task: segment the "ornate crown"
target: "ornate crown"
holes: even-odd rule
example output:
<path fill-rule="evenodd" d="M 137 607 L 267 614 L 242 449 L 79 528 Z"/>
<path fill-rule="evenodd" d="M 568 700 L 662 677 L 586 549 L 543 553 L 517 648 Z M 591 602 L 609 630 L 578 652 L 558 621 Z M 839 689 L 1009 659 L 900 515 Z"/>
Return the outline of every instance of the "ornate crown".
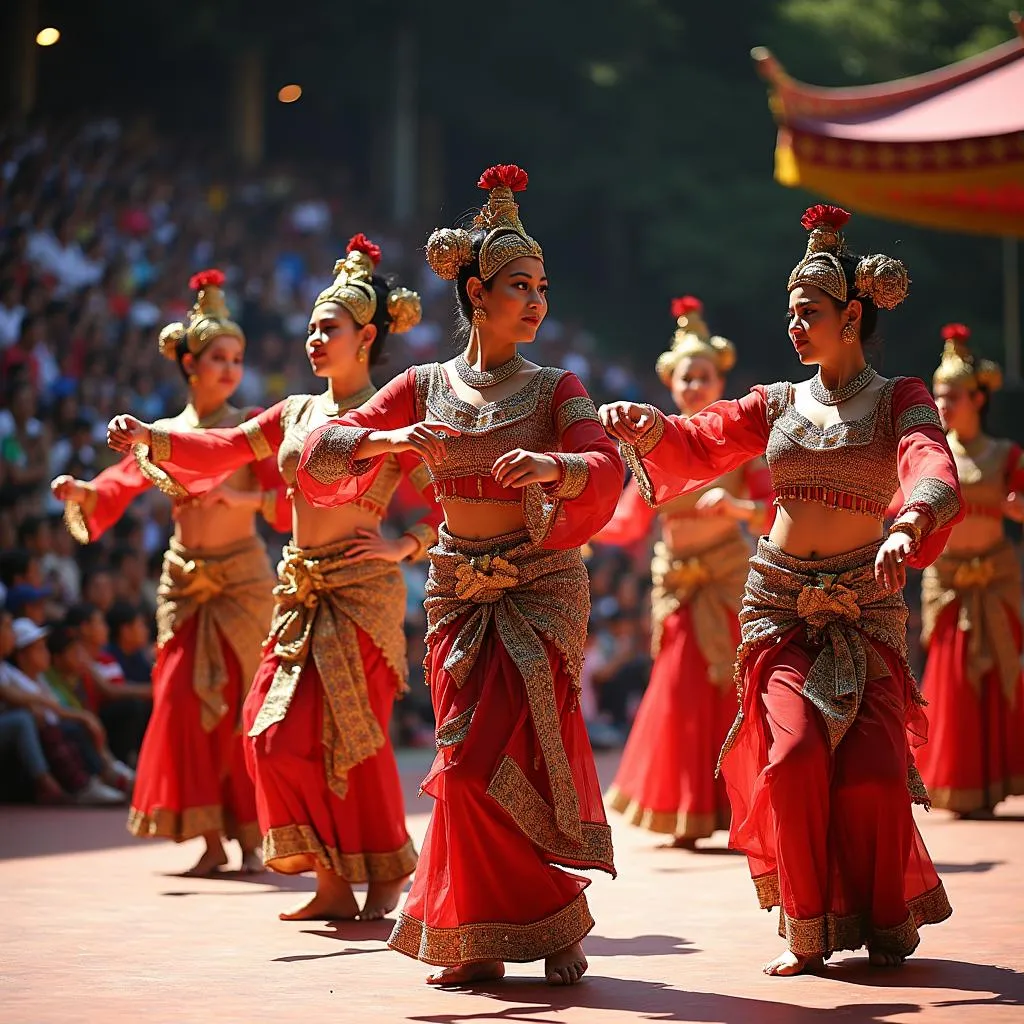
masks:
<path fill-rule="evenodd" d="M 965 324 L 951 322 L 943 327 L 941 333 L 944 345 L 940 363 L 933 376 L 933 384 L 961 385 L 971 391 L 979 387 L 990 393 L 1000 389 L 1002 385 L 1002 372 L 997 363 L 987 359 L 976 360 L 968 344 L 972 332 Z"/>
<path fill-rule="evenodd" d="M 341 305 L 350 313 L 358 326 L 364 327 L 372 320 L 377 308 L 377 294 L 372 282 L 373 274 L 382 256 L 381 248 L 361 233 L 351 237 L 346 249 L 346 256 L 335 263 L 333 271 L 335 278 L 334 282 L 317 296 L 314 307 L 331 302 Z"/>
<path fill-rule="evenodd" d="M 177 346 L 183 337 L 186 341 L 187 350 L 197 357 L 214 338 L 225 335 L 236 337 L 245 345 L 245 336 L 239 325 L 230 320 L 222 288 L 226 276 L 218 269 L 209 269 L 197 273 L 190 278 L 188 286 L 198 294 L 189 315 L 187 323 L 177 322 L 169 324 L 161 330 L 158 343 L 162 355 L 172 361 L 177 361 Z"/>
<path fill-rule="evenodd" d="M 805 255 L 792 271 L 788 284 L 789 292 L 799 285 L 810 285 L 820 289 L 843 304 L 855 297 L 869 298 L 878 308 L 893 309 L 906 298 L 909 288 L 909 279 L 904 263 L 882 253 L 861 257 L 856 267 L 854 285 L 857 295 L 850 296 L 845 271 L 839 257 L 847 251 L 842 232 L 851 215 L 842 208 L 825 204 L 818 204 L 806 210 L 800 223 L 809 233 Z"/>
<path fill-rule="evenodd" d="M 489 191 L 489 198 L 474 219 L 473 226 L 488 231 L 478 253 L 482 281 L 489 280 L 511 261 L 522 256 L 530 256 L 543 259 L 543 252 L 539 244 L 527 234 L 520 220 L 514 193 L 526 190 L 528 182 L 527 172 L 515 165 L 507 164 L 490 167 L 480 177 L 477 187 Z M 426 250 L 427 262 L 438 276 L 445 280 L 456 280 L 461 269 L 473 262 L 473 247 L 471 233 L 462 228 L 441 228 L 434 231 L 428 239 Z"/>
<path fill-rule="evenodd" d="M 676 329 L 671 347 L 659 357 L 656 363 L 656 372 L 664 384 L 669 385 L 676 367 L 683 358 L 697 356 L 711 360 L 720 374 L 726 374 L 736 363 L 736 352 L 733 343 L 719 336 L 711 336 L 702 316 L 703 306 L 700 300 L 692 296 L 684 296 L 672 300 L 671 313 L 676 319 Z"/>

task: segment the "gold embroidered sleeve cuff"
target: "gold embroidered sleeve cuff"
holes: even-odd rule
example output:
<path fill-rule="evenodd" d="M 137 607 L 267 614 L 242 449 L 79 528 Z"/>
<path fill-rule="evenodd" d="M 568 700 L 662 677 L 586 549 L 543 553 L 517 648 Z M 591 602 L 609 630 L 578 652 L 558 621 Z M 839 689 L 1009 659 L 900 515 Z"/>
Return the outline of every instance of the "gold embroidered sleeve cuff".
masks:
<path fill-rule="evenodd" d="M 373 467 L 375 459 L 354 459 L 354 453 L 365 437 L 372 431 L 368 428 L 363 428 L 333 425 L 322 432 L 311 451 L 306 464 L 306 469 L 313 478 L 322 484 L 330 484 L 346 477 L 363 475 Z"/>
<path fill-rule="evenodd" d="M 410 472 L 409 477 L 410 483 L 421 493 L 425 491 L 432 484 L 432 480 L 429 469 L 421 462 Z"/>
<path fill-rule="evenodd" d="M 406 560 L 411 561 L 420 560 L 425 557 L 428 549 L 436 543 L 438 535 L 435 528 L 425 523 L 416 523 L 404 532 L 418 542 L 418 549 Z"/>
<path fill-rule="evenodd" d="M 897 437 L 901 437 L 910 430 L 925 426 L 941 429 L 941 423 L 936 409 L 932 405 L 921 404 L 908 407 L 899 417 L 896 424 L 896 431 Z"/>
<path fill-rule="evenodd" d="M 136 444 L 131 449 L 140 472 L 163 493 L 175 499 L 189 497 L 189 491 L 156 463 L 169 459 L 171 452 L 171 443 L 170 432 L 155 424 L 151 429 L 150 445 Z"/>
<path fill-rule="evenodd" d="M 592 400 L 585 396 L 577 396 L 567 400 L 558 407 L 555 418 L 556 422 L 557 432 L 560 438 L 571 426 L 582 421 L 591 421 L 600 422 L 596 408 Z"/>
<path fill-rule="evenodd" d="M 92 541 L 87 520 L 95 511 L 98 499 L 95 489 L 91 485 L 85 484 L 86 495 L 81 503 L 69 500 L 65 502 L 64 511 L 64 519 L 65 525 L 71 537 L 79 544 L 86 545 Z"/>
<path fill-rule="evenodd" d="M 932 529 L 939 529 L 954 519 L 960 510 L 961 505 L 960 500 L 954 488 L 948 484 L 936 478 L 924 478 L 918 482 L 896 518 L 901 521 L 910 511 L 920 511 L 927 515 L 932 523 Z"/>
<path fill-rule="evenodd" d="M 239 428 L 245 436 L 256 459 L 261 460 L 268 458 L 273 454 L 273 450 L 264 433 L 258 420 L 254 418 L 241 422 Z"/>
<path fill-rule="evenodd" d="M 589 469 L 584 455 L 572 453 L 550 453 L 559 462 L 561 470 L 560 480 L 556 483 L 544 486 L 545 493 L 550 497 L 562 500 L 572 500 L 578 497 L 585 489 L 589 481 Z"/>
<path fill-rule="evenodd" d="M 649 410 L 654 417 L 654 422 L 650 430 L 634 445 L 620 443 L 620 451 L 628 467 L 636 480 L 638 489 L 645 502 L 651 507 L 655 507 L 654 490 L 645 466 L 643 464 L 643 458 L 652 451 L 664 436 L 665 428 L 664 416 L 657 410 L 648 405 Z"/>

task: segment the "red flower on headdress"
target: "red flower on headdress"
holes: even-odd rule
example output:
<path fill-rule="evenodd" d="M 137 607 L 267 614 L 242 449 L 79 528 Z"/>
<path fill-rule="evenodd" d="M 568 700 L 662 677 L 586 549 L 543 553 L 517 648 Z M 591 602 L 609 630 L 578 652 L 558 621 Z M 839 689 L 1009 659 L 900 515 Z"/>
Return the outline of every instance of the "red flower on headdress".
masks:
<path fill-rule="evenodd" d="M 195 291 L 199 291 L 205 287 L 210 286 L 221 287 L 225 281 L 225 275 L 220 269 L 212 268 L 198 272 L 191 277 L 189 281 L 189 288 Z"/>
<path fill-rule="evenodd" d="M 970 338 L 971 334 L 970 328 L 966 325 L 961 323 L 949 323 L 944 326 L 941 331 L 941 336 L 943 340 L 964 342 Z"/>
<path fill-rule="evenodd" d="M 490 190 L 500 186 L 505 186 L 514 192 L 523 191 L 527 188 L 528 180 L 528 175 L 526 171 L 516 165 L 510 164 L 500 164 L 491 167 L 484 171 L 478 182 L 478 187 L 484 190 Z"/>
<path fill-rule="evenodd" d="M 671 303 L 671 315 L 675 318 L 685 316 L 692 312 L 700 312 L 704 309 L 701 301 L 695 297 L 687 295 L 682 297 L 674 298 Z"/>
<path fill-rule="evenodd" d="M 837 232 L 841 230 L 851 218 L 851 214 L 843 208 L 826 204 L 817 204 L 807 209 L 801 219 L 801 224 L 808 232 L 818 227 L 830 227 Z"/>
<path fill-rule="evenodd" d="M 379 264 L 382 256 L 382 252 L 381 248 L 369 239 L 362 233 L 358 233 L 349 240 L 346 250 L 349 254 L 354 251 L 358 251 L 368 256 L 375 266 Z"/>

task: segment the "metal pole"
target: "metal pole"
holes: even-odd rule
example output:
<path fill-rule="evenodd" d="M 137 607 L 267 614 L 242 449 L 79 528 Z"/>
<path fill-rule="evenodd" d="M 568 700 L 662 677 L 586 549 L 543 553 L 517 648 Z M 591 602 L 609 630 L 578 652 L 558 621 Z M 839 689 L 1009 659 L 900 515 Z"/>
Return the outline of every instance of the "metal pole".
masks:
<path fill-rule="evenodd" d="M 395 103 L 393 129 L 393 188 L 392 207 L 395 220 L 402 227 L 407 226 L 415 215 L 416 207 L 417 88 L 416 41 L 410 25 L 400 29 L 395 49 L 396 70 L 395 77 Z"/>
<path fill-rule="evenodd" d="M 1021 374 L 1021 333 L 1019 244 L 1017 238 L 1006 236 L 1003 240 L 1004 316 L 1005 373 L 1008 386 L 1019 389 L 1022 383 Z"/>

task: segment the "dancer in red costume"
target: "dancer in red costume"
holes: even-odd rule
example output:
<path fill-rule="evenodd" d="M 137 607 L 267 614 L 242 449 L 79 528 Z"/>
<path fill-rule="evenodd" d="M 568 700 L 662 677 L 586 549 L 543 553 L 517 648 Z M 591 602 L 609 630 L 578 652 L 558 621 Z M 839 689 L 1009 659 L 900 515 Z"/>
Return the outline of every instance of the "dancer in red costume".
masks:
<path fill-rule="evenodd" d="M 437 512 L 430 492 L 431 515 L 395 540 L 381 537 L 379 524 L 404 473 L 421 489 L 430 487 L 429 476 L 417 457 L 405 453 L 389 459 L 361 500 L 334 511 L 315 508 L 292 490 L 292 539 L 278 568 L 277 602 L 271 636 L 245 706 L 246 753 L 256 792 L 266 865 L 285 874 L 315 870 L 318 890 L 308 904 L 280 916 L 287 920 L 378 918 L 393 910 L 417 861 L 406 827 L 401 785 L 388 731 L 393 700 L 406 686 L 408 670 L 404 637 L 405 587 L 396 562 L 421 557 L 436 538 Z M 173 435 L 160 467 L 195 491 L 209 488 L 239 467 L 272 455 L 291 484 L 299 454 L 309 431 L 374 396 L 369 369 L 381 359 L 388 335 L 407 331 L 420 320 L 419 297 L 405 288 L 391 288 L 375 272 L 381 249 L 359 234 L 335 267 L 336 279 L 315 301 L 305 348 L 314 373 L 328 382 L 324 394 L 292 396 L 236 428 Z M 149 426 L 126 416 L 111 422 L 111 439 L 118 448 L 149 441 Z M 369 882 L 365 904 L 360 911 L 351 884 Z"/>
<path fill-rule="evenodd" d="M 652 562 L 653 669 L 615 778 L 604 799 L 611 808 L 624 814 L 631 824 L 674 837 L 672 845 L 694 850 L 697 840 L 729 826 L 729 806 L 724 784 L 715 778 L 715 761 L 737 711 L 732 675 L 735 652 L 740 640 L 738 617 L 751 547 L 739 524 L 758 532 L 763 527 L 771 496 L 770 476 L 763 459 L 755 459 L 695 492 L 653 509 L 644 499 L 634 478 L 625 488 L 612 521 L 593 539 L 597 542 L 628 545 L 648 536 L 654 518 L 660 519 L 661 533 Z M 709 335 L 699 300 L 689 296 L 673 300 L 672 311 L 678 323 L 671 349 L 658 358 L 656 370 L 683 416 L 691 416 L 723 397 L 726 374 L 735 363 L 735 347 L 724 338 Z"/>
<path fill-rule="evenodd" d="M 968 348 L 969 330 L 960 323 L 944 328 L 945 349 L 933 379 L 933 392 L 957 467 L 966 507 L 966 519 L 954 528 L 945 552 L 925 571 L 922 583 L 923 640 L 928 652 L 922 685 L 928 701 L 929 743 L 918 759 L 933 805 L 962 815 L 987 814 L 1004 798 L 1024 792 L 1024 689 L 1021 677 L 1021 577 L 1018 556 L 1003 530 L 1004 517 L 1020 518 L 1018 504 L 1006 500 L 1011 493 L 1024 490 L 1024 463 L 1020 446 L 1011 440 L 989 437 L 983 430 L 983 413 L 989 397 L 1001 384 L 1001 370 L 989 360 L 976 360 Z"/>
<path fill-rule="evenodd" d="M 505 961 L 544 960 L 551 984 L 575 984 L 587 969 L 581 941 L 593 925 L 583 890 L 589 881 L 557 867 L 613 869 L 611 841 L 578 696 L 589 601 L 589 581 L 578 549 L 610 519 L 622 484 L 623 466 L 579 380 L 570 373 L 528 363 L 516 347 L 533 341 L 547 310 L 547 279 L 540 246 L 523 231 L 513 193 L 526 187 L 526 172 L 507 164 L 486 171 L 478 183 L 491 195 L 469 228 L 436 230 L 427 243 L 427 260 L 440 277 L 454 281 L 469 337 L 464 353 L 446 363 L 415 367 L 395 379 L 359 410 L 311 433 L 300 460 L 297 483 L 314 504 L 346 504 L 366 494 L 389 455 L 412 451 L 427 461 L 445 520 L 431 558 L 426 604 L 429 625 L 427 671 L 436 717 L 438 755 L 421 788 L 436 799 L 413 886 L 390 941 L 392 948 L 444 969 L 431 976 L 430 983 L 453 984 L 501 977 Z"/>
<path fill-rule="evenodd" d="M 744 594 L 737 671 L 741 709 L 723 751 L 722 767 L 734 813 L 729 843 L 746 854 L 762 908 L 781 907 L 780 931 L 789 949 L 764 967 L 770 975 L 793 975 L 820 964 L 833 950 L 868 947 L 872 964 L 897 965 L 918 946 L 918 926 L 947 918 L 950 905 L 912 818 L 911 799 L 928 802 L 910 748 L 925 735 L 920 694 L 906 661 L 906 608 L 901 595 L 907 565 L 926 566 L 937 557 L 962 509 L 956 470 L 930 394 L 919 379 L 882 379 L 865 361 L 862 342 L 874 333 L 878 307 L 893 308 L 907 296 L 908 278 L 902 263 L 882 254 L 860 258 L 847 251 L 840 231 L 850 216 L 836 207 L 817 206 L 803 216 L 810 242 L 789 280 L 789 336 L 802 363 L 819 365 L 817 376 L 795 386 L 787 382 L 755 387 L 743 400 L 718 402 L 690 418 L 666 417 L 650 407 L 621 402 L 601 409 L 602 420 L 622 446 L 650 501 L 662 503 L 765 453 L 771 470 L 777 511 L 771 534 L 759 541 Z M 885 509 L 900 484 L 908 497 L 887 534 L 883 535 Z"/>
<path fill-rule="evenodd" d="M 155 484 L 175 501 L 175 531 L 165 558 L 158 593 L 157 619 L 159 652 L 153 675 L 153 710 L 140 753 L 128 829 L 139 837 L 167 837 L 179 842 L 203 835 L 207 847 L 191 873 L 210 875 L 228 862 L 223 838 L 236 839 L 243 849 L 242 870 L 259 871 L 259 832 L 253 787 L 245 766 L 240 726 L 241 706 L 252 679 L 271 618 L 273 578 L 264 545 L 256 534 L 255 516 L 260 511 L 275 528 L 286 529 L 288 510 L 284 484 L 272 459 L 263 459 L 225 477 L 217 490 L 201 501 L 154 465 L 169 451 L 171 431 L 235 426 L 257 411 L 238 411 L 227 402 L 241 380 L 245 340 L 240 328 L 229 319 L 221 288 L 224 275 L 214 269 L 194 276 L 189 286 L 199 292 L 187 324 L 169 324 L 160 334 L 161 353 L 178 364 L 190 385 L 190 402 L 178 416 L 153 425 L 150 442 L 88 483 L 61 476 L 52 482 L 54 493 L 66 503 L 65 519 L 73 536 L 83 544 L 95 540 L 121 517 L 136 495 Z"/>

